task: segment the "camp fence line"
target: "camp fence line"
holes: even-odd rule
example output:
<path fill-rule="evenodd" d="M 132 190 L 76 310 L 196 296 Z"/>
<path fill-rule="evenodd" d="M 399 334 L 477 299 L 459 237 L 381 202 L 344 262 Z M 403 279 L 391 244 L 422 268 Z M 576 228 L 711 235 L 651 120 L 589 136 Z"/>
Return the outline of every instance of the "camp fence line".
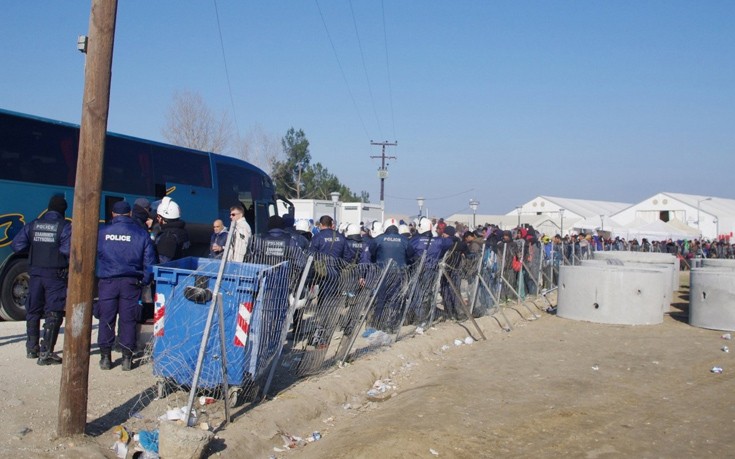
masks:
<path fill-rule="evenodd" d="M 439 320 L 470 321 L 468 328 L 478 340 L 485 336 L 474 319 L 491 314 L 505 331 L 513 330 L 505 312 L 510 309 L 530 321 L 552 305 L 547 295 L 555 289 L 560 264 L 573 264 L 591 256 L 591 252 L 568 257 L 562 245 L 544 251 L 543 244 L 517 240 L 495 252 L 483 245 L 481 251 L 466 256 L 450 251 L 439 262 L 423 258 L 408 266 L 348 263 L 341 259 L 289 247 L 283 257 L 272 256 L 255 236 L 244 263 L 189 257 L 155 267 L 157 287 L 154 333 L 141 362 L 151 363 L 158 391 L 143 391 L 129 411 L 134 418 L 155 399 L 164 398 L 169 406 L 183 406 L 205 396 L 228 402 L 204 407 L 208 418 L 230 420 L 229 408 L 246 401 L 255 403 L 293 384 L 300 378 L 318 374 L 375 350 L 421 332 Z M 513 261 L 512 252 L 521 258 L 520 271 Z M 192 416 L 201 416 L 193 405 Z"/>

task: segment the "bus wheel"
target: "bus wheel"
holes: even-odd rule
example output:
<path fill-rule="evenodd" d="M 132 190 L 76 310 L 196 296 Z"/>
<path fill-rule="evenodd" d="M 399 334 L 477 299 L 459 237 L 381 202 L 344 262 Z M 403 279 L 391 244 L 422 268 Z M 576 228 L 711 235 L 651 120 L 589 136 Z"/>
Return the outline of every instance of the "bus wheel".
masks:
<path fill-rule="evenodd" d="M 29 283 L 28 264 L 26 259 L 17 259 L 10 263 L 3 279 L 0 289 L 0 317 L 6 320 L 24 320 L 26 315 L 25 305 L 29 289 Z"/>

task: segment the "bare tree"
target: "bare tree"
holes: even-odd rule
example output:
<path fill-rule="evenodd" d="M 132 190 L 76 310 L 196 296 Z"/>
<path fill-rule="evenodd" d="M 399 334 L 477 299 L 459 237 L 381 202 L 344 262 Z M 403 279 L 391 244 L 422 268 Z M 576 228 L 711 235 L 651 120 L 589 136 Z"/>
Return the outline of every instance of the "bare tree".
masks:
<path fill-rule="evenodd" d="M 162 130 L 162 134 L 166 140 L 173 144 L 199 150 L 220 153 L 225 153 L 231 142 L 232 136 L 232 123 L 225 112 L 218 116 L 214 114 L 205 102 L 200 94 L 192 91 L 185 90 L 174 92 L 166 118 L 166 125 Z"/>
<path fill-rule="evenodd" d="M 237 148 L 236 156 L 257 166 L 270 174 L 270 170 L 273 163 L 282 153 L 281 142 L 279 137 L 273 134 L 266 132 L 260 125 L 256 125 L 249 129 L 244 139 L 241 140 Z"/>

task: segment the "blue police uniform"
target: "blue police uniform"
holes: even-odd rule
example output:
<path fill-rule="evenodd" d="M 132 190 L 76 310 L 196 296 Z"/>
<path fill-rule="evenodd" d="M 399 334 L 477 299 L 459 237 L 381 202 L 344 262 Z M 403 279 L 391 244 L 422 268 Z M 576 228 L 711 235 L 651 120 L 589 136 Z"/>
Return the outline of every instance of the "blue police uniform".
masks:
<path fill-rule="evenodd" d="M 345 241 L 346 245 L 343 254 L 343 258 L 346 262 L 351 263 L 359 263 L 361 259 L 363 250 L 365 245 L 361 236 L 357 235 L 351 235 L 346 237 Z"/>
<path fill-rule="evenodd" d="M 24 226 L 14 238 L 11 245 L 14 252 L 28 251 L 29 275 L 29 290 L 26 302 L 27 357 L 32 358 L 39 357 L 38 363 L 42 365 L 61 363 L 61 359 L 55 356 L 53 351 L 63 319 L 67 292 L 67 276 L 71 237 L 71 224 L 64 219 L 66 204 L 62 197 L 53 197 L 49 206 L 49 210 L 39 218 Z M 39 347 L 40 333 L 40 318 L 45 315 L 43 340 Z"/>
<path fill-rule="evenodd" d="M 136 319 L 138 303 L 141 292 L 141 286 L 149 284 L 152 276 L 151 268 L 156 262 L 156 253 L 152 242 L 147 232 L 138 225 L 128 215 L 116 215 L 108 225 L 100 229 L 98 238 L 97 257 L 97 270 L 99 298 L 99 324 L 98 342 L 103 358 L 107 357 L 109 364 L 110 352 L 115 340 L 115 320 L 118 314 L 120 318 L 118 327 L 119 343 L 123 352 L 123 369 L 129 369 L 129 363 L 136 344 Z"/>
<path fill-rule="evenodd" d="M 364 246 L 361 263 L 373 263 L 385 264 L 391 258 L 397 267 L 401 267 L 406 266 L 413 257 L 414 253 L 414 249 L 408 238 L 398 233 L 398 229 L 394 226 L 390 226 L 385 232 L 376 238 L 372 239 L 371 243 Z"/>
<path fill-rule="evenodd" d="M 430 232 L 426 232 L 410 239 L 410 242 L 414 250 L 414 255 L 411 262 L 418 261 L 426 250 L 426 264 L 434 264 L 438 263 L 453 243 L 451 239 L 439 237 L 433 237 Z"/>

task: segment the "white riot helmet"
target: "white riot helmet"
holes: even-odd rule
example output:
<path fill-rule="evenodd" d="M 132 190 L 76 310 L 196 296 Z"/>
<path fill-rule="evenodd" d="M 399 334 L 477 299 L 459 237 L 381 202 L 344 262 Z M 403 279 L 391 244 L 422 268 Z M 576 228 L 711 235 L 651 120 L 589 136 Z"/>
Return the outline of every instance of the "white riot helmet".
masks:
<path fill-rule="evenodd" d="M 310 225 L 308 221 L 308 220 L 303 219 L 299 219 L 295 224 L 294 226 L 297 231 L 304 232 L 310 232 Z"/>
<path fill-rule="evenodd" d="M 157 208 L 157 214 L 168 220 L 179 219 L 180 217 L 180 208 L 178 204 L 173 201 L 170 197 L 166 196 L 161 201 Z"/>
<path fill-rule="evenodd" d="M 359 225 L 353 224 L 349 224 L 346 229 L 345 234 L 346 237 L 360 235 L 361 229 Z"/>
<path fill-rule="evenodd" d="M 422 234 L 433 230 L 433 226 L 431 221 L 429 218 L 423 217 L 422 217 L 419 222 L 418 227 L 418 232 Z"/>
<path fill-rule="evenodd" d="M 345 222 L 343 222 L 338 225 L 338 232 L 344 234 L 346 231 L 349 225 L 349 223 Z"/>
<path fill-rule="evenodd" d="M 398 220 L 394 218 L 389 218 L 384 222 L 383 227 L 383 229 L 386 230 L 391 226 L 395 226 L 397 230 L 400 224 Z"/>
<path fill-rule="evenodd" d="M 409 234 L 410 236 L 410 230 L 408 226 L 404 224 L 398 226 L 398 228 L 399 234 L 408 236 Z"/>
<path fill-rule="evenodd" d="M 376 237 L 383 233 L 383 229 L 382 225 L 380 221 L 375 221 L 371 224 L 370 228 L 370 232 L 372 237 Z"/>

